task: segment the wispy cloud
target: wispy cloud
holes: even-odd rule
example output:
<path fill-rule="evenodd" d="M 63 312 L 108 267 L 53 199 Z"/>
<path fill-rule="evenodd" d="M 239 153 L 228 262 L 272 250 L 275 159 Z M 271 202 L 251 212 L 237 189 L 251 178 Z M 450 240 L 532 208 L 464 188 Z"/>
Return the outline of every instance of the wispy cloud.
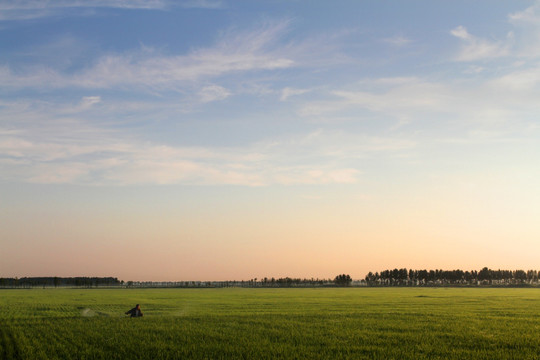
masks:
<path fill-rule="evenodd" d="M 509 55 L 511 46 L 513 42 L 513 33 L 509 32 L 506 39 L 503 41 L 492 41 L 480 38 L 470 34 L 464 26 L 459 26 L 450 32 L 452 35 L 462 40 L 464 44 L 455 60 L 462 61 L 474 61 L 484 59 L 489 59 L 501 57 Z"/>
<path fill-rule="evenodd" d="M 260 70 L 272 70 L 292 67 L 296 63 L 279 47 L 275 46 L 275 42 L 286 30 L 288 21 L 267 24 L 253 31 L 239 32 L 230 31 L 223 34 L 215 46 L 196 49 L 185 55 L 166 55 L 147 49 L 130 54 L 108 55 L 100 57 L 93 66 L 73 74 L 62 73 L 52 68 L 43 66 L 14 70 L 6 65 L 0 67 L 0 87 L 22 88 L 31 87 L 42 89 L 68 87 L 97 88 L 128 88 L 139 87 L 156 90 L 179 90 L 202 78 L 214 78 L 230 73 Z"/>
<path fill-rule="evenodd" d="M 524 10 L 510 14 L 508 18 L 510 23 L 518 29 L 520 34 L 520 38 L 515 50 L 516 55 L 525 58 L 536 58 L 540 56 L 540 1 L 537 1 L 536 3 Z"/>
<path fill-rule="evenodd" d="M 175 3 L 168 0 L 132 0 L 128 1 L 120 0 L 55 0 L 51 1 L 47 0 L 7 0 L 0 3 L 0 21 L 26 20 L 54 16 L 60 14 L 64 11 L 80 9 L 82 10 L 96 8 L 110 8 L 131 9 L 164 10 Z"/>
<path fill-rule="evenodd" d="M 45 0 L 41 1 L 37 0 L 7 0 L 0 3 L 0 21 L 6 22 L 11 21 L 20 21 L 52 17 L 63 16 L 67 14 L 71 16 L 86 16 L 99 14 L 98 9 L 148 10 L 153 10 L 166 11 L 176 7 L 188 9 L 192 8 L 213 10 L 226 8 L 224 1 L 218 0 L 187 0 L 183 1 L 165 0 L 132 0 L 128 1 L 120 0 L 54 0 Z"/>
<path fill-rule="evenodd" d="M 216 85 L 209 85 L 211 86 L 206 86 L 201 89 L 198 94 L 201 102 L 204 103 L 223 100 L 230 96 L 231 92 L 227 89 L 223 87 Z"/>
<path fill-rule="evenodd" d="M 289 97 L 299 95 L 304 94 L 311 91 L 311 89 L 300 89 L 287 87 L 283 89 L 282 88 L 280 100 L 282 101 L 286 101 Z"/>
<path fill-rule="evenodd" d="M 0 102 L 0 114 L 4 120 L 0 129 L 0 177 L 19 181 L 125 185 L 142 183 L 163 184 L 238 184 L 245 185 L 350 183 L 358 181 L 363 174 L 361 160 L 376 156 L 405 157 L 418 146 L 417 133 L 427 137 L 431 132 L 442 142 L 446 128 L 455 131 L 446 138 L 455 139 L 465 135 L 483 142 L 486 138 L 503 137 L 510 132 L 530 128 L 531 118 L 540 111 L 537 99 L 540 95 L 538 66 L 523 64 L 500 70 L 495 77 L 488 69 L 476 78 L 433 79 L 428 76 L 401 76 L 362 80 L 352 78 L 349 84 L 334 86 L 271 79 L 260 83 L 260 97 L 270 94 L 264 101 L 264 106 L 278 106 L 294 115 L 294 107 L 301 116 L 295 128 L 305 130 L 294 135 L 275 135 L 260 139 L 252 133 L 248 144 L 232 146 L 190 146 L 179 143 L 165 145 L 125 126 L 122 131 L 105 120 L 148 123 L 148 119 L 178 119 L 183 102 L 191 102 L 196 105 L 242 96 L 242 85 L 246 88 L 252 84 L 233 85 L 256 76 L 230 77 L 244 73 L 270 78 L 279 70 L 304 67 L 310 70 L 327 70 L 326 65 L 339 63 L 347 57 L 314 56 L 315 51 L 332 55 L 339 44 L 311 40 L 299 43 L 284 40 L 291 24 L 287 20 L 266 23 L 248 31 L 229 30 L 223 32 L 212 46 L 195 48 L 186 53 L 172 54 L 148 48 L 130 52 L 101 55 L 85 68 L 71 71 L 41 64 L 30 67 L 0 65 L 0 89 L 9 94 L 13 90 L 29 89 L 56 95 L 55 90 L 75 89 L 86 93 L 68 103 L 41 100 Z M 512 36 L 500 41 L 473 36 L 464 26 L 453 28 L 451 34 L 463 43 L 456 60 L 469 62 L 512 55 Z M 314 130 L 304 124 L 313 118 L 335 119 L 348 116 L 355 124 L 340 130 Z M 141 101 L 130 101 L 128 97 L 109 99 L 106 94 L 118 94 L 117 90 L 130 92 Z M 511 21 L 532 21 L 532 11 L 510 15 Z M 395 45 L 405 45 L 410 41 L 402 36 L 385 40 Z M 166 2 L 156 2 L 153 7 L 168 6 Z M 231 111 L 228 118 L 245 115 Z M 160 95 L 148 99 L 148 91 Z M 371 116 L 368 125 L 364 113 Z M 214 114 L 204 114 L 209 120 Z"/>
<path fill-rule="evenodd" d="M 508 19 L 509 17 L 510 22 L 515 23 L 526 23 L 535 25 L 540 27 L 540 1 L 537 1 L 536 3 L 522 11 L 519 11 L 509 14 Z"/>
<path fill-rule="evenodd" d="M 388 38 L 384 38 L 383 41 L 394 46 L 401 47 L 405 46 L 411 43 L 413 41 L 412 40 L 402 35 L 398 35 Z"/>
<path fill-rule="evenodd" d="M 294 165 L 290 165 L 256 145 L 246 148 L 221 148 L 177 147 L 120 141 L 97 141 L 92 144 L 84 145 L 75 144 L 72 139 L 60 139 L 56 142 L 33 140 L 26 140 L 20 135 L 0 135 L 0 166 L 4 179 L 30 182 L 49 183 L 105 184 L 112 185 L 143 184 L 198 184 L 202 185 L 229 184 L 255 186 L 275 184 L 299 184 L 348 183 L 356 181 L 357 169 L 344 167 L 328 162 Z"/>
<path fill-rule="evenodd" d="M 538 94 L 540 81 L 540 66 L 529 66 L 531 67 L 519 68 L 492 80 L 490 83 L 503 91 L 520 93 L 525 99 L 530 97 L 523 93 L 524 91 L 529 92 L 529 95 Z"/>
<path fill-rule="evenodd" d="M 450 31 L 452 35 L 460 39 L 463 44 L 455 60 L 462 61 L 471 61 L 495 59 L 503 57 L 511 57 L 523 59 L 540 57 L 540 1 L 536 1 L 533 5 L 524 10 L 515 12 L 508 14 L 508 24 L 513 27 L 512 31 L 507 32 L 506 37 L 497 39 L 488 39 L 473 35 L 463 26 L 459 26 Z"/>
<path fill-rule="evenodd" d="M 85 96 L 87 97 L 83 97 L 80 104 L 83 109 L 85 109 L 89 108 L 93 105 L 98 103 L 101 101 L 101 97 L 99 96 Z"/>
<path fill-rule="evenodd" d="M 327 100 L 317 101 L 306 101 L 300 108 L 298 113 L 302 116 L 317 116 L 346 110 L 352 108 L 362 108 L 374 112 L 379 112 L 388 115 L 402 116 L 413 111 L 432 111 L 440 108 L 445 104 L 447 96 L 447 90 L 443 84 L 426 81 L 418 78 L 383 78 L 367 82 L 362 82 L 353 89 L 331 91 L 330 96 L 326 96 Z M 372 90 L 373 85 L 377 86 L 376 91 Z"/>
<path fill-rule="evenodd" d="M 510 68 L 505 73 L 491 78 L 477 79 L 459 79 L 432 81 L 421 78 L 397 78 L 393 81 L 387 78 L 363 81 L 354 86 L 350 86 L 345 89 L 335 89 L 325 96 L 320 94 L 316 96 L 325 100 L 307 100 L 299 106 L 298 114 L 307 118 L 330 118 L 342 116 L 346 114 L 355 114 L 356 122 L 377 120 L 387 122 L 391 120 L 398 125 L 389 127 L 390 130 L 402 129 L 404 124 L 409 131 L 420 131 L 425 136 L 430 133 L 437 134 L 446 131 L 466 136 L 472 131 L 511 136 L 517 133 L 526 134 L 532 123 L 536 122 L 536 115 L 540 110 L 540 104 L 533 99 L 540 97 L 540 72 L 537 66 L 530 67 L 526 66 L 519 69 Z"/>
<path fill-rule="evenodd" d="M 415 148 L 415 143 L 411 140 L 363 134 L 353 134 L 337 130 L 319 130 L 297 135 L 286 135 L 257 140 L 244 145 L 224 146 L 202 146 L 166 145 L 150 141 L 139 135 L 129 134 L 92 122 L 93 117 L 101 114 L 89 112 L 91 108 L 103 106 L 100 96 L 86 96 L 77 104 L 38 104 L 18 102 L 1 104 L 5 115 L 9 114 L 9 119 L 0 130 L 0 179 L 26 182 L 123 185 L 134 184 L 231 184 L 251 186 L 307 184 L 352 183 L 357 181 L 362 171 L 358 166 L 358 161 L 379 154 L 391 156 Z"/>

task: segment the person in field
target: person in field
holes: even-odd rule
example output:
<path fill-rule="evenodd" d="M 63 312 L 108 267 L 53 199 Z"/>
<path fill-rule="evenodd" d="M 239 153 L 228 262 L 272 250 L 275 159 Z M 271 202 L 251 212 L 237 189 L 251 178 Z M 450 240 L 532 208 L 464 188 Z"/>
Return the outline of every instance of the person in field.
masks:
<path fill-rule="evenodd" d="M 126 315 L 130 315 L 130 317 L 142 317 L 143 315 L 142 310 L 141 312 L 140 306 L 138 303 L 135 307 L 125 313 Z"/>

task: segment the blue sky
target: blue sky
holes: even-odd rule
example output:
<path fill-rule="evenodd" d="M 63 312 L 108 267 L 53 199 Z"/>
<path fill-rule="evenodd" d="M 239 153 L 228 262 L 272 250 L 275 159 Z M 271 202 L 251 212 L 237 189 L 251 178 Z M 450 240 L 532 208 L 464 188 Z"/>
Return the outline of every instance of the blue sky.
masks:
<path fill-rule="evenodd" d="M 6 250 L 0 254 L 0 275 L 111 275 L 138 278 L 249 278 L 255 276 L 329 276 L 346 271 L 359 278 L 378 267 L 535 267 L 533 258 L 515 249 L 538 249 L 535 220 L 540 213 L 537 180 L 540 126 L 540 3 L 532 1 L 377 2 L 267 1 L 5 1 L 0 4 L 0 213 L 7 223 L 0 232 Z M 116 262 L 113 257 L 93 261 L 75 253 L 74 249 L 110 254 L 149 241 L 155 246 L 147 251 L 152 272 L 140 271 L 138 264 Z M 306 247 L 314 249 L 303 260 L 267 252 L 277 244 L 293 254 Z M 162 254 L 211 260 L 212 266 L 203 263 L 184 268 Z M 476 257 L 454 250 L 455 244 L 475 250 Z M 379 241 L 390 255 L 383 256 L 374 244 Z M 344 257 L 331 246 L 350 249 Z M 258 255 L 247 261 L 245 248 Z M 45 251 L 51 260 L 39 258 Z"/>

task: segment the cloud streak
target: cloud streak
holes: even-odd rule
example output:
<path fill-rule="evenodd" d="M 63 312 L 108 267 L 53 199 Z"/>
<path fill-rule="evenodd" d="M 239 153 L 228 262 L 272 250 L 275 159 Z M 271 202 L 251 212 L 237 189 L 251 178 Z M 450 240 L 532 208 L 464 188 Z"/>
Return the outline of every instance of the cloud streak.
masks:
<path fill-rule="evenodd" d="M 514 36 L 512 32 L 508 33 L 507 38 L 503 41 L 491 41 L 477 37 L 469 33 L 466 28 L 462 26 L 459 26 L 450 32 L 452 35 L 460 39 L 464 42 L 464 45 L 455 59 L 459 61 L 474 61 L 484 59 L 492 59 L 510 55 L 510 49 L 512 45 Z"/>
<path fill-rule="evenodd" d="M 275 47 L 275 42 L 286 30 L 288 22 L 281 22 L 266 25 L 254 31 L 237 33 L 231 32 L 225 33 L 214 47 L 196 49 L 185 55 L 163 55 L 151 50 L 140 51 L 131 54 L 107 55 L 100 57 L 93 66 L 73 74 L 61 73 L 49 67 L 35 67 L 15 71 L 6 65 L 0 67 L 0 88 L 24 88 L 53 89 L 73 87 L 101 89 L 116 88 L 130 89 L 136 87 L 157 90 L 180 90 L 202 79 L 216 78 L 231 73 L 285 69 L 295 65 L 295 61 Z"/>
<path fill-rule="evenodd" d="M 172 3 L 167 0 L 133 0 L 129 1 L 117 0 L 56 0 L 52 1 L 46 0 L 42 1 L 36 0 L 7 0 L 0 3 L 0 21 L 8 21 L 25 20 L 56 16 L 66 11 L 102 8 L 133 9 L 158 10 L 166 10 Z"/>
<path fill-rule="evenodd" d="M 64 183 L 118 185 L 141 184 L 190 184 L 207 185 L 226 184 L 256 186 L 276 184 L 304 184 L 349 183 L 356 182 L 357 169 L 340 166 L 331 161 L 313 162 L 295 166 L 290 165 L 280 154 L 276 155 L 256 144 L 247 148 L 222 148 L 176 147 L 153 144 L 121 141 L 106 141 L 83 145 L 76 144 L 69 139 L 60 139 L 56 142 L 48 141 L 26 140 L 23 136 L 11 135 L 0 135 L 0 166 L 4 180 L 11 180 L 42 183 Z"/>
<path fill-rule="evenodd" d="M 164 8 L 170 4 L 170 1 L 164 0 L 132 0 L 128 1 L 122 0 L 45 0 L 5 0 L 0 5 L 0 11 L 17 10 L 29 10 L 55 8 L 67 8 L 90 7 L 103 7 L 112 8 L 135 9 L 156 9 L 156 8 L 160 9 Z"/>
<path fill-rule="evenodd" d="M 444 138 L 441 133 L 447 131 L 455 136 L 467 137 L 471 134 L 494 134 L 501 138 L 511 137 L 517 134 L 526 135 L 531 127 L 536 121 L 536 115 L 540 110 L 540 105 L 535 99 L 540 97 L 540 71 L 538 66 L 524 66 L 517 68 L 510 68 L 504 73 L 492 78 L 457 79 L 441 81 L 431 81 L 425 78 L 406 78 L 365 80 L 344 89 L 331 90 L 324 95 L 318 93 L 317 97 L 325 100 L 308 100 L 299 105 L 297 114 L 309 119 L 330 119 L 349 116 L 351 121 L 358 123 L 370 120 L 373 124 L 393 121 L 395 125 L 388 130 L 392 131 L 405 126 L 408 131 Z M 476 137 L 480 142 L 485 141 L 486 137 Z"/>
<path fill-rule="evenodd" d="M 377 155 L 390 156 L 415 148 L 415 143 L 409 140 L 362 134 L 350 134 L 340 131 L 319 130 L 297 135 L 279 136 L 263 139 L 241 146 L 201 146 L 167 145 L 148 141 L 143 138 L 107 128 L 99 127 L 84 119 L 84 114 L 94 107 L 103 106 L 100 96 L 85 96 L 75 105 L 58 106 L 20 103 L 1 103 L 5 114 L 9 114 L 10 121 L 4 123 L 0 131 L 0 176 L 3 180 L 42 183 L 60 183 L 110 185 L 151 184 L 191 184 L 206 185 L 227 184 L 251 186 L 306 184 L 356 183 L 361 173 L 358 161 Z"/>
<path fill-rule="evenodd" d="M 72 16 L 74 11 L 78 10 L 109 9 L 136 10 L 156 10 L 165 11 L 175 7 L 188 8 L 213 9 L 220 9 L 224 7 L 223 1 L 217 0 L 187 0 L 181 1 L 163 0 L 70 0 L 5 0 L 0 5 L 0 21 L 10 21 L 36 19 L 61 15 L 68 10 Z M 88 15 L 88 11 L 80 13 L 83 15 Z"/>
<path fill-rule="evenodd" d="M 536 26 L 540 26 L 540 1 L 537 1 L 536 3 L 522 11 L 519 11 L 509 14 L 508 18 L 511 23 L 520 24 L 524 23 L 527 24 L 531 24 Z"/>

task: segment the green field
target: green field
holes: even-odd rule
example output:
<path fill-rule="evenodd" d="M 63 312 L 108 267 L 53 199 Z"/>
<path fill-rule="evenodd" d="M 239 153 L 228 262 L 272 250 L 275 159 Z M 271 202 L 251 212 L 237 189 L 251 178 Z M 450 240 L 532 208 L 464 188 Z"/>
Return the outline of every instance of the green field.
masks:
<path fill-rule="evenodd" d="M 330 359 L 334 358 L 375 359 L 540 359 L 540 289 L 382 288 L 247 289 L 56 289 L 0 290 L 0 357 L 7 359 L 157 359 L 213 359 L 226 358 L 249 359 L 272 358 Z M 122 314 L 139 302 L 145 316 L 137 319 L 127 318 Z"/>

